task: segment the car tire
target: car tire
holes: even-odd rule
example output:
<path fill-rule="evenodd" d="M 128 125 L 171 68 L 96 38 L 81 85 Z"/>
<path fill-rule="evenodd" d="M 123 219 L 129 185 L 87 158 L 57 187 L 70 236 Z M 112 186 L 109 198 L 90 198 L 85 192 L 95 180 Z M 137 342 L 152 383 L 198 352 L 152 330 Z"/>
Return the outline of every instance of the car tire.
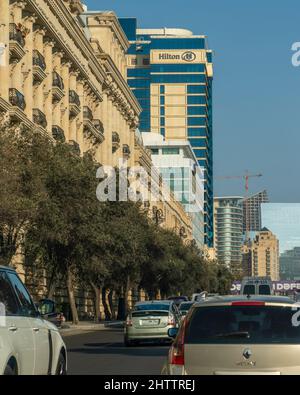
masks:
<path fill-rule="evenodd" d="M 66 360 L 63 354 L 64 353 L 60 353 L 57 365 L 56 371 L 56 375 L 59 376 L 63 376 L 67 374 L 66 365 Z"/>
<path fill-rule="evenodd" d="M 16 370 L 11 367 L 10 365 L 7 365 L 4 372 L 4 376 L 11 376 L 16 375 Z"/>
<path fill-rule="evenodd" d="M 124 345 L 127 347 L 131 347 L 135 344 L 127 338 L 125 337 L 124 341 Z"/>

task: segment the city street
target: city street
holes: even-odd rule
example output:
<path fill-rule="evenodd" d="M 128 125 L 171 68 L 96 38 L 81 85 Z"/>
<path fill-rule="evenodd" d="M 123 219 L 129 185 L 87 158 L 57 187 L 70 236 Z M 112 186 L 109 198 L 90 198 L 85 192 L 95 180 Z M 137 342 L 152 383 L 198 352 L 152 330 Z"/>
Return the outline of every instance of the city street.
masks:
<path fill-rule="evenodd" d="M 123 329 L 109 329 L 107 330 L 99 330 L 96 332 L 85 332 L 81 334 L 72 335 L 70 334 L 63 336 L 65 342 L 68 350 L 68 375 L 88 374 L 97 375 L 140 375 L 144 374 L 155 375 L 160 374 L 164 362 L 168 353 L 169 345 L 158 345 L 148 344 L 130 348 L 126 348 L 123 343 Z"/>

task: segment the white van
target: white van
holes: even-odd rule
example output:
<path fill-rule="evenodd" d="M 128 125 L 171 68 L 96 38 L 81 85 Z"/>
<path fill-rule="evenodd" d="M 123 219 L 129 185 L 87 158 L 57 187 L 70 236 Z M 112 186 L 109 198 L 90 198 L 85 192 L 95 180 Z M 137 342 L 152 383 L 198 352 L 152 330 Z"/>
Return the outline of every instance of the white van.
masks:
<path fill-rule="evenodd" d="M 246 277 L 242 280 L 241 289 L 241 295 L 274 295 L 272 282 L 270 277 Z"/>

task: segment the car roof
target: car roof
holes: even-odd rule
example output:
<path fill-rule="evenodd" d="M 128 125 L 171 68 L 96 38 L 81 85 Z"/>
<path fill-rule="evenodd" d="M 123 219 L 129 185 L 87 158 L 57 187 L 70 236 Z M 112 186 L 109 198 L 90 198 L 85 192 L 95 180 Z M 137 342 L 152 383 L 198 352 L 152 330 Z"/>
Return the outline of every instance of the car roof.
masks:
<path fill-rule="evenodd" d="M 249 296 L 245 295 L 241 295 L 235 296 L 230 295 L 228 296 L 223 296 L 209 297 L 200 302 L 195 302 L 194 307 L 203 307 L 209 303 L 214 305 L 230 303 L 235 302 L 263 302 L 268 303 L 289 304 L 293 304 L 296 302 L 289 297 L 278 296 L 268 295 L 253 295 Z"/>
<path fill-rule="evenodd" d="M 0 264 L 0 270 L 2 271 L 6 271 L 15 272 L 15 269 L 11 268 L 12 267 L 2 266 Z"/>

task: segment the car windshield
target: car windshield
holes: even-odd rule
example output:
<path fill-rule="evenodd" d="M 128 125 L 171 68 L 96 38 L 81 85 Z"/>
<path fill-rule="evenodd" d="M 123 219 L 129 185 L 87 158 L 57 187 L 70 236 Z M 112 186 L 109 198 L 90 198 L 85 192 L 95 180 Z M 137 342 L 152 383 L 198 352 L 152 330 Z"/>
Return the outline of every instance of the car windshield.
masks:
<path fill-rule="evenodd" d="M 285 344 L 289 343 L 294 344 L 300 344 L 300 326 L 297 326 L 297 312 L 290 307 L 280 306 L 217 306 L 213 307 L 195 308 L 186 330 L 186 335 L 185 342 L 193 344 L 197 343 L 206 344 L 248 343 L 253 344 Z"/>

